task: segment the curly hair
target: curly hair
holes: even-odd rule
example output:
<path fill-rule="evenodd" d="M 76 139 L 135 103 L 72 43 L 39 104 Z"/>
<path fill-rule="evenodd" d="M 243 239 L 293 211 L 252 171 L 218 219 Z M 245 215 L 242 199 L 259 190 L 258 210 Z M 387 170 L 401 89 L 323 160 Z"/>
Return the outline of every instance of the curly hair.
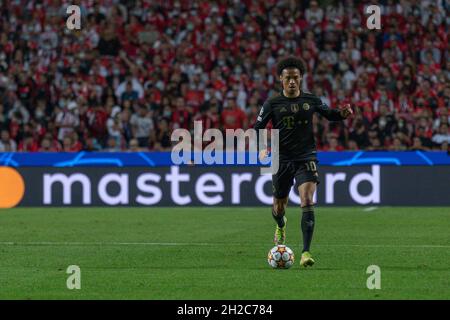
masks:
<path fill-rule="evenodd" d="M 285 58 L 278 63 L 277 68 L 278 75 L 281 75 L 283 70 L 287 68 L 297 68 L 302 76 L 305 72 L 305 66 L 302 60 L 291 56 L 292 57 L 289 57 Z"/>

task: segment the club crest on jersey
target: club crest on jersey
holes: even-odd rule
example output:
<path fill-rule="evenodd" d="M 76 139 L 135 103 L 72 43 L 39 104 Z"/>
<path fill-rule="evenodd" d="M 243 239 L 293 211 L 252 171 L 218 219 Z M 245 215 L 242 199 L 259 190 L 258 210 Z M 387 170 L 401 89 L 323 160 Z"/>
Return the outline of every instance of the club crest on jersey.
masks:
<path fill-rule="evenodd" d="M 306 111 L 310 109 L 310 105 L 308 103 L 304 103 L 303 105 L 303 109 Z"/>
<path fill-rule="evenodd" d="M 291 104 L 291 111 L 295 113 L 299 111 L 299 105 L 297 104 Z"/>

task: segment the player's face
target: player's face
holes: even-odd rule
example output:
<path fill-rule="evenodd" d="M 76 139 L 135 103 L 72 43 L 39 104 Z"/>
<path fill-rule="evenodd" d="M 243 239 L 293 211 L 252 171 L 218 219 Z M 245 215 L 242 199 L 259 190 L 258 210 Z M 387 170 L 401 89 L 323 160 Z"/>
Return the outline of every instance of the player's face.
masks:
<path fill-rule="evenodd" d="M 289 95 L 296 95 L 300 89 L 300 85 L 302 78 L 300 71 L 296 68 L 290 68 L 288 69 L 284 69 L 281 74 L 280 79 L 282 83 L 283 90 Z"/>

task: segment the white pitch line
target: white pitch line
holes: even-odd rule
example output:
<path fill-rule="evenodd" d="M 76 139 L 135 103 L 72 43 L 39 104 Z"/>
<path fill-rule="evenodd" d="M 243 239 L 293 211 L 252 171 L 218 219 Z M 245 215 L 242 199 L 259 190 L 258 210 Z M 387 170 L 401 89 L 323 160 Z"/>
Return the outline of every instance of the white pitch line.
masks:
<path fill-rule="evenodd" d="M 358 245 L 360 244 L 337 244 L 319 245 L 319 244 L 315 246 L 322 247 L 352 247 L 373 248 L 449 248 L 450 250 L 450 245 L 376 245 L 364 244 Z"/>
<path fill-rule="evenodd" d="M 374 206 L 372 207 L 370 207 L 363 209 L 363 211 L 368 212 L 373 211 L 378 209 L 378 207 Z"/>
<path fill-rule="evenodd" d="M 205 243 L 177 243 L 155 242 L 0 242 L 0 245 L 22 245 L 27 246 L 25 245 L 38 246 L 49 246 L 53 245 L 58 246 L 131 246 L 135 245 L 152 246 L 210 246 L 219 245 L 221 244 Z"/>
<path fill-rule="evenodd" d="M 260 246 L 265 244 L 247 243 L 186 243 L 172 242 L 174 243 L 166 242 L 14 242 L 8 241 L 10 242 L 0 242 L 0 246 L 136 246 L 208 246 Z M 350 247 L 373 248 L 446 248 L 450 249 L 450 245 L 387 245 L 379 244 L 381 245 L 361 244 L 316 244 L 317 247 Z"/>

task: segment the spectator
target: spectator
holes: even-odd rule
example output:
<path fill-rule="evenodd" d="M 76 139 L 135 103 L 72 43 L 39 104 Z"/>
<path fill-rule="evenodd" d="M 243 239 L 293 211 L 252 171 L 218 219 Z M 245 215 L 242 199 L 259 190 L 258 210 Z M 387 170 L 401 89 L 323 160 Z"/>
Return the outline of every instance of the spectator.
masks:
<path fill-rule="evenodd" d="M 310 2 L 310 6 L 305 12 L 305 18 L 309 25 L 313 26 L 322 22 L 324 14 L 323 10 L 319 6 L 317 1 L 314 0 Z"/>
<path fill-rule="evenodd" d="M 353 128 L 351 128 L 350 132 L 350 136 L 349 136 L 351 140 L 355 141 L 360 148 L 364 148 L 368 146 L 369 142 L 369 139 L 366 127 L 363 122 L 363 118 L 355 118 L 355 120 L 353 124 Z"/>
<path fill-rule="evenodd" d="M 3 104 L 0 103 L 0 128 L 2 128 L 6 126 L 7 118 L 4 113 L 4 108 Z"/>
<path fill-rule="evenodd" d="M 62 151 L 62 146 L 61 144 L 51 132 L 46 132 L 43 139 L 45 139 L 49 141 L 48 151 L 54 152 L 58 152 Z M 42 148 L 42 143 L 41 146 Z"/>
<path fill-rule="evenodd" d="M 156 135 L 155 150 L 158 151 L 170 151 L 171 143 L 171 136 L 167 119 L 163 118 L 158 123 Z"/>
<path fill-rule="evenodd" d="M 43 138 L 41 142 L 40 148 L 37 150 L 40 152 L 55 152 L 59 151 L 58 149 L 52 146 L 51 141 L 51 140 L 47 138 Z"/>
<path fill-rule="evenodd" d="M 450 133 L 448 124 L 444 123 L 442 123 L 439 128 L 439 131 L 434 135 L 433 135 L 432 140 L 435 144 L 442 145 L 445 141 L 448 145 L 450 142 Z"/>
<path fill-rule="evenodd" d="M 74 152 L 78 152 L 82 150 L 83 148 L 83 147 L 80 141 L 79 142 L 79 137 L 77 133 L 78 132 L 72 132 L 70 135 L 72 144 L 71 147 L 71 151 Z"/>
<path fill-rule="evenodd" d="M 116 56 L 118 56 L 120 48 L 121 48 L 121 43 L 116 35 L 116 33 L 114 29 L 114 24 L 110 23 L 106 27 L 102 32 L 100 36 L 100 39 L 98 43 L 98 50 L 101 55 Z"/>
<path fill-rule="evenodd" d="M 149 137 L 151 136 L 151 132 L 154 130 L 155 126 L 150 114 L 145 106 L 141 106 L 137 114 L 133 114 L 130 120 L 130 124 L 132 125 L 133 136 L 137 138 L 139 145 L 139 147 L 144 148 L 149 148 Z"/>
<path fill-rule="evenodd" d="M 398 137 L 394 137 L 392 145 L 389 148 L 389 150 L 394 151 L 406 151 L 407 149 L 407 148 Z"/>
<path fill-rule="evenodd" d="M 129 81 L 126 84 L 126 88 L 124 92 L 122 93 L 121 97 L 121 101 L 130 100 L 134 101 L 138 99 L 138 92 L 135 90 L 133 90 L 132 83 L 133 82 Z"/>
<path fill-rule="evenodd" d="M 133 152 L 137 152 L 142 151 L 140 147 L 139 148 L 139 143 L 137 139 L 131 139 L 129 143 L 129 151 Z"/>
<path fill-rule="evenodd" d="M 328 142 L 323 148 L 324 151 L 342 151 L 343 149 L 341 145 L 340 145 L 336 136 L 334 135 L 332 135 L 328 137 Z"/>
<path fill-rule="evenodd" d="M 16 142 L 12 139 L 11 140 L 10 135 L 8 131 L 6 130 L 2 130 L 0 133 L 0 152 L 13 152 L 17 151 L 17 146 Z"/>
<path fill-rule="evenodd" d="M 223 127 L 222 127 L 224 131 L 228 129 L 237 129 L 241 128 L 246 129 L 247 125 L 247 121 L 245 113 L 241 109 L 237 107 L 235 97 L 231 95 L 229 95 L 225 104 L 225 108 L 222 112 L 221 119 Z"/>
<path fill-rule="evenodd" d="M 425 127 L 421 126 L 419 126 L 417 130 L 416 137 L 414 137 L 414 139 L 417 138 L 419 139 L 421 143 L 419 144 L 428 150 L 431 148 L 432 148 L 433 144 L 430 138 L 427 136 Z"/>
<path fill-rule="evenodd" d="M 366 149 L 366 150 L 371 151 L 375 151 L 382 150 L 381 146 L 381 142 L 379 133 L 376 129 L 376 127 L 372 127 L 369 131 L 368 133 L 369 143 Z"/>
<path fill-rule="evenodd" d="M 175 104 L 170 111 L 170 117 L 169 114 L 163 114 L 164 118 L 169 118 L 171 122 L 174 129 L 180 128 L 185 129 L 190 129 L 192 121 L 192 113 L 187 106 L 184 101 L 183 97 L 177 97 L 175 100 Z"/>
<path fill-rule="evenodd" d="M 17 120 L 21 126 L 23 124 L 28 123 L 28 122 L 30 118 L 30 114 L 29 112 L 22 103 L 18 100 L 17 99 L 13 105 L 13 108 L 9 110 L 8 117 L 10 119 L 17 119 Z"/>
<path fill-rule="evenodd" d="M 123 93 L 127 90 L 127 86 L 129 87 L 130 82 L 131 84 L 131 92 L 137 92 L 138 97 L 136 98 L 141 99 L 142 99 L 144 95 L 144 89 L 142 85 L 138 79 L 130 75 L 128 75 L 126 79 L 116 87 L 115 93 L 118 98 L 121 98 Z M 136 99 L 126 99 L 120 102 L 125 103 L 126 100 L 128 100 L 134 101 Z"/>
<path fill-rule="evenodd" d="M 102 150 L 102 147 L 98 142 L 95 137 L 91 136 L 88 136 L 86 139 L 84 146 L 83 151 L 93 152 Z"/>
<path fill-rule="evenodd" d="M 411 151 L 428 151 L 429 149 L 429 148 L 422 145 L 422 142 L 420 138 L 418 137 L 414 137 L 413 139 L 413 143 L 411 147 L 410 148 Z"/>
<path fill-rule="evenodd" d="M 68 104 L 64 103 L 62 109 L 58 109 L 55 120 L 55 124 L 58 129 L 58 140 L 63 141 L 64 138 L 72 133 L 79 124 L 79 119 L 77 115 L 73 111 L 77 106 L 75 102 L 71 102 Z"/>
<path fill-rule="evenodd" d="M 436 118 L 433 123 L 433 129 L 436 130 L 442 125 L 440 124 L 450 124 L 450 115 L 448 114 L 448 110 L 446 107 L 442 107 L 444 108 L 441 108 L 439 113 L 439 117 Z"/>
<path fill-rule="evenodd" d="M 123 135 L 123 124 L 121 120 L 121 116 L 122 116 L 120 107 L 116 106 L 118 107 L 116 107 L 112 109 L 110 118 L 108 118 L 107 123 L 107 127 L 109 138 L 107 139 L 115 139 L 115 145 L 119 147 L 122 145 Z M 108 145 L 110 144 L 108 141 Z"/>
<path fill-rule="evenodd" d="M 121 129 L 122 137 L 125 141 L 127 144 L 133 137 L 133 135 L 132 126 L 130 122 L 130 111 L 126 109 L 125 109 L 118 115 L 118 119 L 119 123 L 118 125 Z"/>
<path fill-rule="evenodd" d="M 110 152 L 117 152 L 121 151 L 121 149 L 120 145 L 117 144 L 117 140 L 113 137 L 109 137 L 107 143 L 107 147 L 105 151 Z"/>
<path fill-rule="evenodd" d="M 61 151 L 66 152 L 73 152 L 72 147 L 72 141 L 71 137 L 67 136 L 63 138 L 62 142 L 63 150 Z"/>
<path fill-rule="evenodd" d="M 357 143 L 353 140 L 349 140 L 348 143 L 348 149 L 346 150 L 351 151 L 358 151 L 359 149 Z"/>
<path fill-rule="evenodd" d="M 87 127 L 90 134 L 92 134 L 95 139 L 99 142 L 102 147 L 105 145 L 107 136 L 107 119 L 110 117 L 105 109 L 100 103 L 95 100 L 91 101 L 91 107 L 89 107 L 86 113 Z"/>
<path fill-rule="evenodd" d="M 26 134 L 21 142 L 19 143 L 17 151 L 26 152 L 34 152 L 38 151 L 39 147 L 37 143 L 31 134 Z"/>

